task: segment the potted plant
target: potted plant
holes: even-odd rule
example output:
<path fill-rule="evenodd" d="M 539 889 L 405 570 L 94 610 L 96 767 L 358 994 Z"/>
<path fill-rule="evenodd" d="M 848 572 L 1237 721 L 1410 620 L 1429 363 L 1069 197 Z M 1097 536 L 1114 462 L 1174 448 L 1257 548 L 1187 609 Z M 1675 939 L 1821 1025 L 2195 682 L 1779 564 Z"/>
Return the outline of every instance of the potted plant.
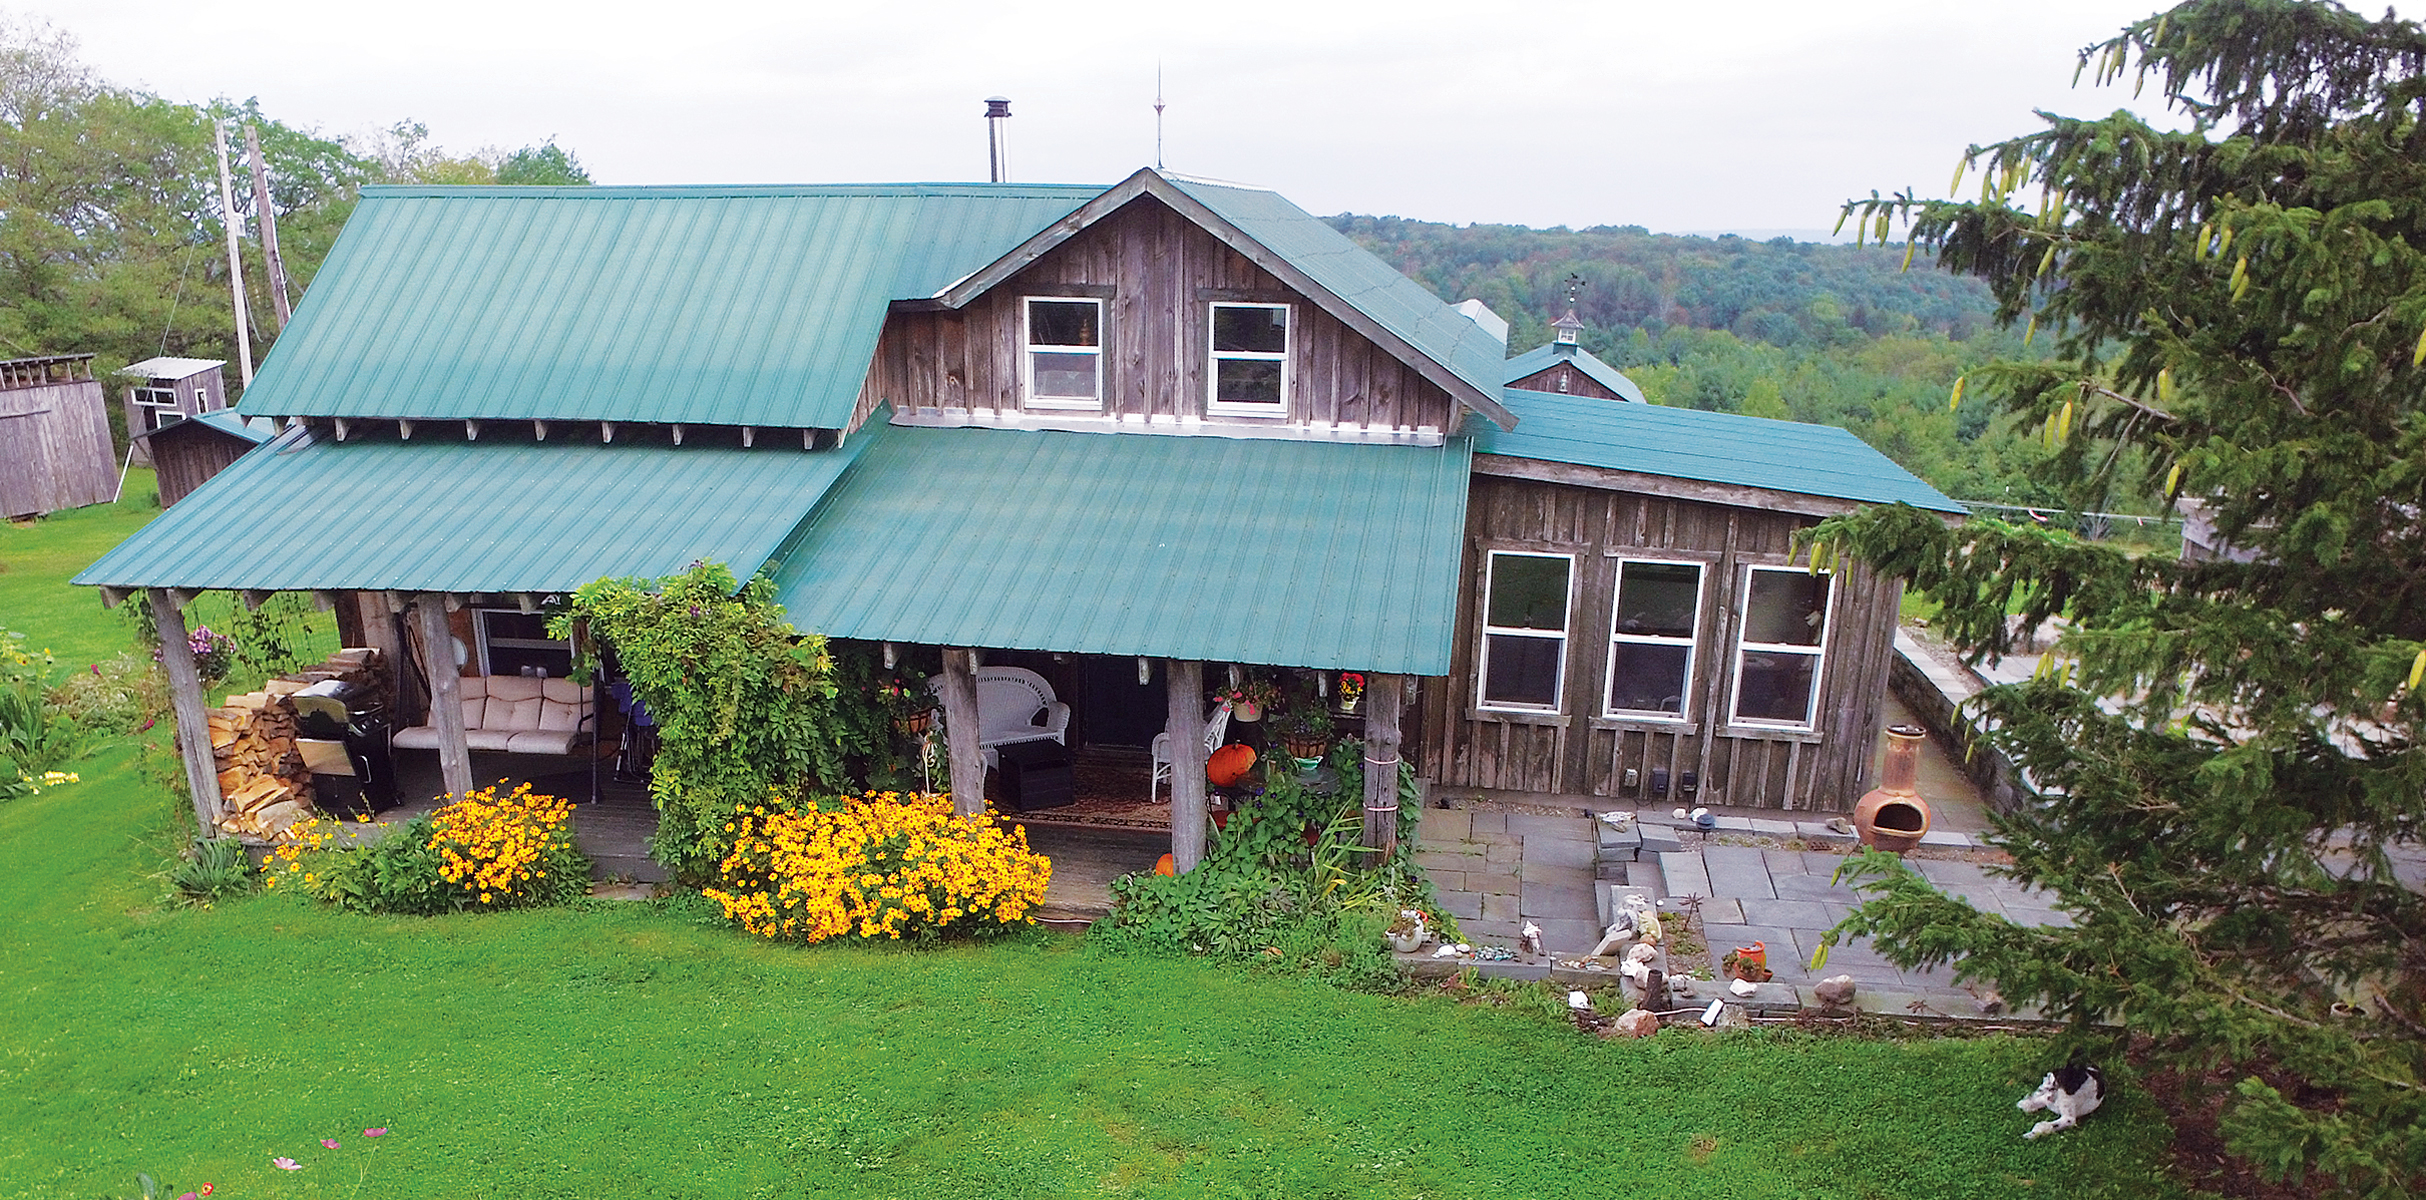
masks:
<path fill-rule="evenodd" d="M 1232 720 L 1249 723 L 1261 721 L 1266 710 L 1277 704 L 1281 694 L 1275 684 L 1250 672 L 1236 685 L 1217 692 L 1217 698 L 1230 703 Z"/>
<path fill-rule="evenodd" d="M 1305 771 L 1313 770 L 1329 750 L 1334 732 L 1334 724 L 1327 708 L 1317 699 L 1308 698 L 1304 701 L 1293 703 L 1278 717 L 1276 730 L 1282 744 Z"/>
<path fill-rule="evenodd" d="M 1353 714 L 1359 711 L 1366 684 L 1365 677 L 1359 672 L 1342 672 L 1339 678 L 1339 708 L 1342 713 Z"/>
<path fill-rule="evenodd" d="M 932 717 L 932 708 L 924 689 L 913 689 L 899 679 L 886 679 L 878 685 L 877 698 L 880 706 L 893 714 L 896 726 L 905 734 L 914 739 L 921 738 L 927 733 Z"/>
<path fill-rule="evenodd" d="M 1392 950 L 1398 953 L 1413 953 L 1427 940 L 1428 934 L 1422 912 L 1416 909 L 1401 909 L 1393 918 L 1385 932 L 1385 940 Z"/>

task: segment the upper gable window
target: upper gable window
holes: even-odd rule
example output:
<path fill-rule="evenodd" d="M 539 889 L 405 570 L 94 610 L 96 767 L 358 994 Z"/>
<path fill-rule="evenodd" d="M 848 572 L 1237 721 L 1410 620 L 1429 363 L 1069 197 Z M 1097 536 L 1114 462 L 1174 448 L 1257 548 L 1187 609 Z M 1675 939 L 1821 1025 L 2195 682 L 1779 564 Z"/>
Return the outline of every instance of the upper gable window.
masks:
<path fill-rule="evenodd" d="M 1211 323 L 1208 412 L 1216 414 L 1286 417 L 1288 408 L 1291 309 L 1287 304 L 1217 302 L 1211 305 Z"/>
<path fill-rule="evenodd" d="M 1096 410 L 1101 408 L 1103 391 L 1102 353 L 1103 300 L 1084 298 L 1029 298 L 1025 301 L 1027 405 L 1035 408 Z"/>

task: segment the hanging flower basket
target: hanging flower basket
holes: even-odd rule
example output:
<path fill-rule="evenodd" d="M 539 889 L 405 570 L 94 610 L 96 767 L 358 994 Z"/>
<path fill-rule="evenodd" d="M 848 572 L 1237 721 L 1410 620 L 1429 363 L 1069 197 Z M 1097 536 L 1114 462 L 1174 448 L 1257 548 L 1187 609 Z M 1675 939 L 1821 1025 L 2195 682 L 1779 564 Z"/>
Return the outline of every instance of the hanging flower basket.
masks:
<path fill-rule="evenodd" d="M 911 738 L 923 738 L 929 729 L 932 718 L 932 712 L 922 710 L 900 718 L 897 726 Z"/>
<path fill-rule="evenodd" d="M 1291 755 L 1302 762 L 1307 761 L 1319 762 L 1330 750 L 1330 740 L 1326 737 L 1301 734 L 1290 734 L 1282 738 L 1282 743 Z"/>

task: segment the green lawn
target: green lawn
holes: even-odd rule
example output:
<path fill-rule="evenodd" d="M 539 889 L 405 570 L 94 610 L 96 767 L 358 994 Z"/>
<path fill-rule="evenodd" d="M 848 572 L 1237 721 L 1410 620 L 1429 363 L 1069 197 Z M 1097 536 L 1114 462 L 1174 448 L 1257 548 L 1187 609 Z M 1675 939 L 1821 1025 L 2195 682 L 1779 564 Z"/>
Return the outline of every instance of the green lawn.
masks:
<path fill-rule="evenodd" d="M 1437 998 L 1380 998 L 1194 962 L 1117 958 L 1067 936 L 943 951 L 767 947 L 727 930 L 697 899 L 429 919 L 350 918 L 277 894 L 198 911 L 161 908 L 153 872 L 176 839 L 176 804 L 141 781 L 137 747 L 120 745 L 82 765 L 85 782 L 0 808 L 0 1197 L 128 1196 L 141 1170 L 180 1193 L 211 1181 L 218 1197 L 1053 1196 L 1081 1193 L 1231 1196 L 2001 1197 L 2166 1195 L 2163 1122 L 2129 1090 L 2080 1131 L 2030 1144 L 2014 1103 L 2041 1071 L 2039 1046 L 2007 1038 L 1891 1043 L 1767 1032 L 1600 1043 L 1542 1018 Z M 107 543 L 108 514 L 77 514 L 0 533 L 0 624 L 35 630 L 54 647 L 114 651 L 124 626 L 59 581 Z"/>

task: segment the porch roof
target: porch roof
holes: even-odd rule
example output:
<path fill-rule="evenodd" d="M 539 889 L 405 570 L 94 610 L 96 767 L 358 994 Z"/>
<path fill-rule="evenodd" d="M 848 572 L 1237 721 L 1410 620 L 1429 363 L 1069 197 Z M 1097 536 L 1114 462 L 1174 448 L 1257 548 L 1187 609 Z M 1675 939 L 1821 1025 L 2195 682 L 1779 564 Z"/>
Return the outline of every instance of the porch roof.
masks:
<path fill-rule="evenodd" d="M 1448 672 L 1471 453 L 1464 437 L 1433 447 L 1058 432 L 896 427 L 870 422 L 860 461 L 778 556 L 774 572 L 779 597 L 795 627 L 842 637 L 995 648 L 1143 656 L 1439 675 Z"/>
<path fill-rule="evenodd" d="M 723 561 L 743 578 L 756 571 L 859 452 L 856 444 L 829 451 L 491 442 L 317 442 L 295 429 L 245 455 L 75 577 L 78 585 L 279 590 L 342 589 L 454 592 L 562 592 L 607 576 L 657 577 L 682 571 L 694 560 Z"/>

